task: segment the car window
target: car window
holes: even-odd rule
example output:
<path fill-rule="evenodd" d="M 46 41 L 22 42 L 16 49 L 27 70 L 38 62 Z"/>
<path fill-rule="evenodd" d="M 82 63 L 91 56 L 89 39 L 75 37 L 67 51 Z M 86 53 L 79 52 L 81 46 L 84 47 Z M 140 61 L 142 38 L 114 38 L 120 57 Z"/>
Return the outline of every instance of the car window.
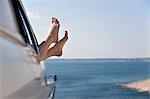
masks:
<path fill-rule="evenodd" d="M 11 0 L 14 10 L 16 18 L 20 33 L 24 39 L 24 40 L 27 44 L 31 45 L 34 50 L 38 53 L 39 52 L 38 49 L 38 43 L 32 28 L 29 22 L 24 9 L 22 4 L 21 1 L 17 0 Z"/>

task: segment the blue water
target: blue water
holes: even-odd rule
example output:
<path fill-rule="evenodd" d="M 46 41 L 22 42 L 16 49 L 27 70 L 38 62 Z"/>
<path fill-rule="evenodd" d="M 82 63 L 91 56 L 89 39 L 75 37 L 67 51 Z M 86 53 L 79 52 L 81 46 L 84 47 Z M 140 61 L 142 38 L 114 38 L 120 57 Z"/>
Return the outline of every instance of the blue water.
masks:
<path fill-rule="evenodd" d="M 121 83 L 125 83 L 143 79 L 150 78 L 149 72 L 150 70 L 150 62 L 144 61 L 137 61 L 133 60 L 129 61 L 130 60 L 126 61 L 104 60 L 97 60 L 99 59 L 93 60 L 95 59 L 87 60 L 70 60 L 61 59 L 57 60 L 49 60 L 45 62 L 46 68 L 46 73 L 49 74 L 56 74 L 58 77 L 58 82 L 57 80 L 55 99 L 149 99 L 149 94 L 147 93 L 143 93 L 128 89 L 119 87 L 114 83 L 118 82 Z"/>

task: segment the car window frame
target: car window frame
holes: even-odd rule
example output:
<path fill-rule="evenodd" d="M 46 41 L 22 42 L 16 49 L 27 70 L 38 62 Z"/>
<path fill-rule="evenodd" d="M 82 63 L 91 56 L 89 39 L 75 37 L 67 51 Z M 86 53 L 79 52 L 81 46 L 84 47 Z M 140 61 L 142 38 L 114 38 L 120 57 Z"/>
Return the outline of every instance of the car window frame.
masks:
<path fill-rule="evenodd" d="M 38 55 L 39 52 L 38 43 L 35 35 L 31 25 L 30 25 L 29 21 L 25 12 L 25 10 L 21 1 L 19 0 L 11 0 L 11 1 L 15 15 L 17 23 L 19 30 L 19 32 L 23 38 L 26 44 L 27 44 L 31 45 L 34 50 Z"/>

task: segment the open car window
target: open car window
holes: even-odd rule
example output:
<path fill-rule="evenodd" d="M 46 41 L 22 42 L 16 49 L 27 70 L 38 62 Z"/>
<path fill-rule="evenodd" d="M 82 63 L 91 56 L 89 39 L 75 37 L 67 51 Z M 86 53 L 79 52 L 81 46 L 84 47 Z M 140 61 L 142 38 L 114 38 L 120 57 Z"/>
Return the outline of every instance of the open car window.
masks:
<path fill-rule="evenodd" d="M 26 43 L 32 46 L 33 49 L 38 53 L 39 53 L 38 47 L 38 43 L 32 28 L 29 22 L 26 14 L 22 4 L 20 0 L 11 0 L 14 10 L 18 26 L 19 27 L 19 31 L 23 38 Z"/>

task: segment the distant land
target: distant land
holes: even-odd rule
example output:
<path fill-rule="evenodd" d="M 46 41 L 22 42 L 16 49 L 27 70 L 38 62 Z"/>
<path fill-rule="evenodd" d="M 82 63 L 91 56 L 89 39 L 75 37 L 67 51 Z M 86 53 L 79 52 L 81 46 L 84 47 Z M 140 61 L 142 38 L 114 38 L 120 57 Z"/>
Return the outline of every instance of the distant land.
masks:
<path fill-rule="evenodd" d="M 125 84 L 120 84 L 118 85 L 126 88 L 134 89 L 140 92 L 146 92 L 150 93 L 150 79 L 144 79 L 146 80 L 141 80 L 133 82 L 132 82 Z"/>
<path fill-rule="evenodd" d="M 97 60 L 110 61 L 150 61 L 150 57 L 147 57 L 143 58 L 54 58 L 49 60 Z"/>

